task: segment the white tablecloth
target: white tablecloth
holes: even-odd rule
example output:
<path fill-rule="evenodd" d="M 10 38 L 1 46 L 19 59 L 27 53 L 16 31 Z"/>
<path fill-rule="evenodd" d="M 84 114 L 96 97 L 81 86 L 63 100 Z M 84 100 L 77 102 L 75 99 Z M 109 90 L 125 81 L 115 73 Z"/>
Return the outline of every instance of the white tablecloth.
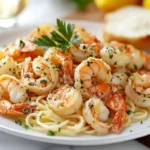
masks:
<path fill-rule="evenodd" d="M 107 145 L 103 146 L 86 146 L 82 147 L 74 146 L 76 147 L 70 146 L 65 146 L 55 145 L 37 142 L 32 141 L 17 137 L 1 132 L 0 133 L 0 150 L 60 150 L 58 149 L 65 150 L 110 150 L 108 149 L 115 150 L 131 150 L 129 149 L 136 150 L 148 150 L 148 148 L 147 148 L 141 144 L 135 141 L 123 142 L 123 143 Z M 24 11 L 18 18 L 18 21 L 17 26 L 24 26 L 36 24 L 46 23 L 51 22 L 55 22 L 56 18 L 61 17 L 75 10 L 75 6 L 73 2 L 73 0 L 30 0 L 30 2 L 28 6 Z"/>

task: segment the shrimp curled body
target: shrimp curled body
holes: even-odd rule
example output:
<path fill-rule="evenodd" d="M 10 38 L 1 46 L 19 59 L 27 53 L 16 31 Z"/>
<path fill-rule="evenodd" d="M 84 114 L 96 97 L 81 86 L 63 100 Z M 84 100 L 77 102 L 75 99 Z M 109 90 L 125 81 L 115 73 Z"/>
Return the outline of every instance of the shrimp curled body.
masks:
<path fill-rule="evenodd" d="M 21 85 L 19 80 L 16 78 L 12 76 L 8 75 L 3 75 L 1 76 L 0 77 L 0 113 L 4 115 L 11 116 L 17 116 L 24 115 L 26 112 L 27 114 L 31 112 L 36 109 L 35 108 L 29 104 L 25 103 L 26 99 L 27 101 L 28 96 L 26 92 L 26 88 L 22 85 Z"/>
<path fill-rule="evenodd" d="M 85 102 L 85 106 L 83 108 L 83 115 L 88 124 L 93 128 L 100 134 L 107 134 L 109 131 L 112 125 L 105 122 L 106 121 L 107 121 L 109 115 L 109 111 L 108 109 L 100 99 L 96 97 L 93 97 L 91 98 Z"/>
<path fill-rule="evenodd" d="M 53 111 L 62 116 L 64 116 L 72 114 L 78 111 L 81 106 L 82 102 L 82 97 L 80 93 L 77 89 L 73 89 L 75 88 L 68 86 L 70 85 L 66 85 L 58 89 L 52 93 L 49 94 L 47 98 L 47 100 L 49 104 L 49 106 Z"/>
<path fill-rule="evenodd" d="M 58 73 L 56 69 L 54 68 L 55 66 L 48 62 L 43 59 L 45 58 L 39 57 L 35 58 L 32 62 L 30 57 L 27 58 L 26 58 L 23 69 L 22 70 L 22 80 L 24 83 L 24 84 L 30 91 L 35 93 L 39 95 L 46 94 L 47 94 L 55 87 L 58 82 Z"/>
<path fill-rule="evenodd" d="M 143 75 L 137 74 L 139 73 L 135 73 L 129 78 L 128 83 L 126 86 L 125 91 L 128 98 L 134 102 L 137 106 L 144 107 L 150 107 L 150 75 L 145 74 Z"/>
<path fill-rule="evenodd" d="M 105 62 L 100 59 L 95 58 L 91 57 L 87 59 L 86 60 L 79 64 L 75 70 L 75 85 L 74 85 L 76 89 L 80 90 L 83 96 L 87 98 L 89 98 L 93 95 L 97 95 L 102 98 L 106 97 L 110 92 L 111 90 L 111 88 L 109 84 L 111 79 L 111 72 L 110 68 Z"/>

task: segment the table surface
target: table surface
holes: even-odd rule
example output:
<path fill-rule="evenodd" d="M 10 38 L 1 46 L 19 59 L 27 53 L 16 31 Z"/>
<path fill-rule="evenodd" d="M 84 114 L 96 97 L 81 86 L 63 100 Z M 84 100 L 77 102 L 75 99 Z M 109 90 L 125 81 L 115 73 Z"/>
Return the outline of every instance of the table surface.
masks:
<path fill-rule="evenodd" d="M 30 0 L 30 2 L 28 6 L 24 11 L 18 18 L 18 21 L 17 26 L 25 26 L 33 24 L 38 24 L 50 22 L 54 22 L 56 18 L 77 19 L 83 19 L 95 21 L 101 21 L 103 18 L 103 14 L 98 12 L 97 9 L 92 6 L 89 6 L 88 10 L 85 14 L 85 12 L 76 12 L 75 10 L 76 8 L 73 2 L 73 0 L 44 0 Z M 65 150 L 110 150 L 108 149 L 115 150 L 125 150 L 129 149 L 136 150 L 146 150 L 150 149 L 146 147 L 134 140 L 126 142 L 115 144 L 100 146 L 85 146 L 81 147 L 77 146 L 66 146 L 56 145 L 38 142 L 33 141 L 24 139 L 19 137 L 17 137 L 1 132 L 0 133 L 0 150 L 57 150 L 58 149 Z"/>

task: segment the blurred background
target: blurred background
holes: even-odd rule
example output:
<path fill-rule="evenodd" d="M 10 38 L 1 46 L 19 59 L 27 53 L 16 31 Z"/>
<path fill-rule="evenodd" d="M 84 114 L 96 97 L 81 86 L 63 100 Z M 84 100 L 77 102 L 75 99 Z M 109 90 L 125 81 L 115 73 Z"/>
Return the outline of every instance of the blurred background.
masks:
<path fill-rule="evenodd" d="M 56 18 L 73 19 L 81 20 L 96 21 L 102 21 L 106 13 L 110 12 L 127 5 L 140 5 L 145 8 L 150 8 L 150 0 L 0 0 L 0 26 L 3 27 L 8 27 L 13 26 L 17 21 L 16 25 L 23 26 L 34 24 L 36 24 L 54 22 Z"/>

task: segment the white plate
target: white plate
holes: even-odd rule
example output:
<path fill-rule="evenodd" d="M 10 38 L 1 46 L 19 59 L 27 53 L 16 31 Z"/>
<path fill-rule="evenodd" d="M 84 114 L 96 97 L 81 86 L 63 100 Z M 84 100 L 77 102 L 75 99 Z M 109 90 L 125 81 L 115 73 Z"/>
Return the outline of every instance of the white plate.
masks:
<path fill-rule="evenodd" d="M 150 134 L 150 117 L 141 124 L 140 122 L 132 124 L 131 125 L 131 126 L 125 129 L 122 133 L 118 134 L 111 134 L 104 136 L 87 136 L 85 135 L 72 137 L 60 136 L 48 136 L 42 133 L 35 132 L 30 130 L 27 130 L 16 124 L 11 120 L 0 116 L 0 130 L 14 135 L 33 140 L 51 143 L 61 144 L 72 145 L 102 145 L 107 144 L 120 142 L 138 138 Z M 10 30 L 9 31 L 4 33 L 4 32 L 0 34 L 0 45 L 4 45 L 15 40 L 16 37 L 25 35 L 34 27 L 23 27 L 25 28 L 21 28 Z M 100 35 L 101 25 L 98 23 L 76 21 L 75 23 L 76 23 L 81 26 L 86 28 L 89 31 L 96 35 L 100 38 Z"/>

